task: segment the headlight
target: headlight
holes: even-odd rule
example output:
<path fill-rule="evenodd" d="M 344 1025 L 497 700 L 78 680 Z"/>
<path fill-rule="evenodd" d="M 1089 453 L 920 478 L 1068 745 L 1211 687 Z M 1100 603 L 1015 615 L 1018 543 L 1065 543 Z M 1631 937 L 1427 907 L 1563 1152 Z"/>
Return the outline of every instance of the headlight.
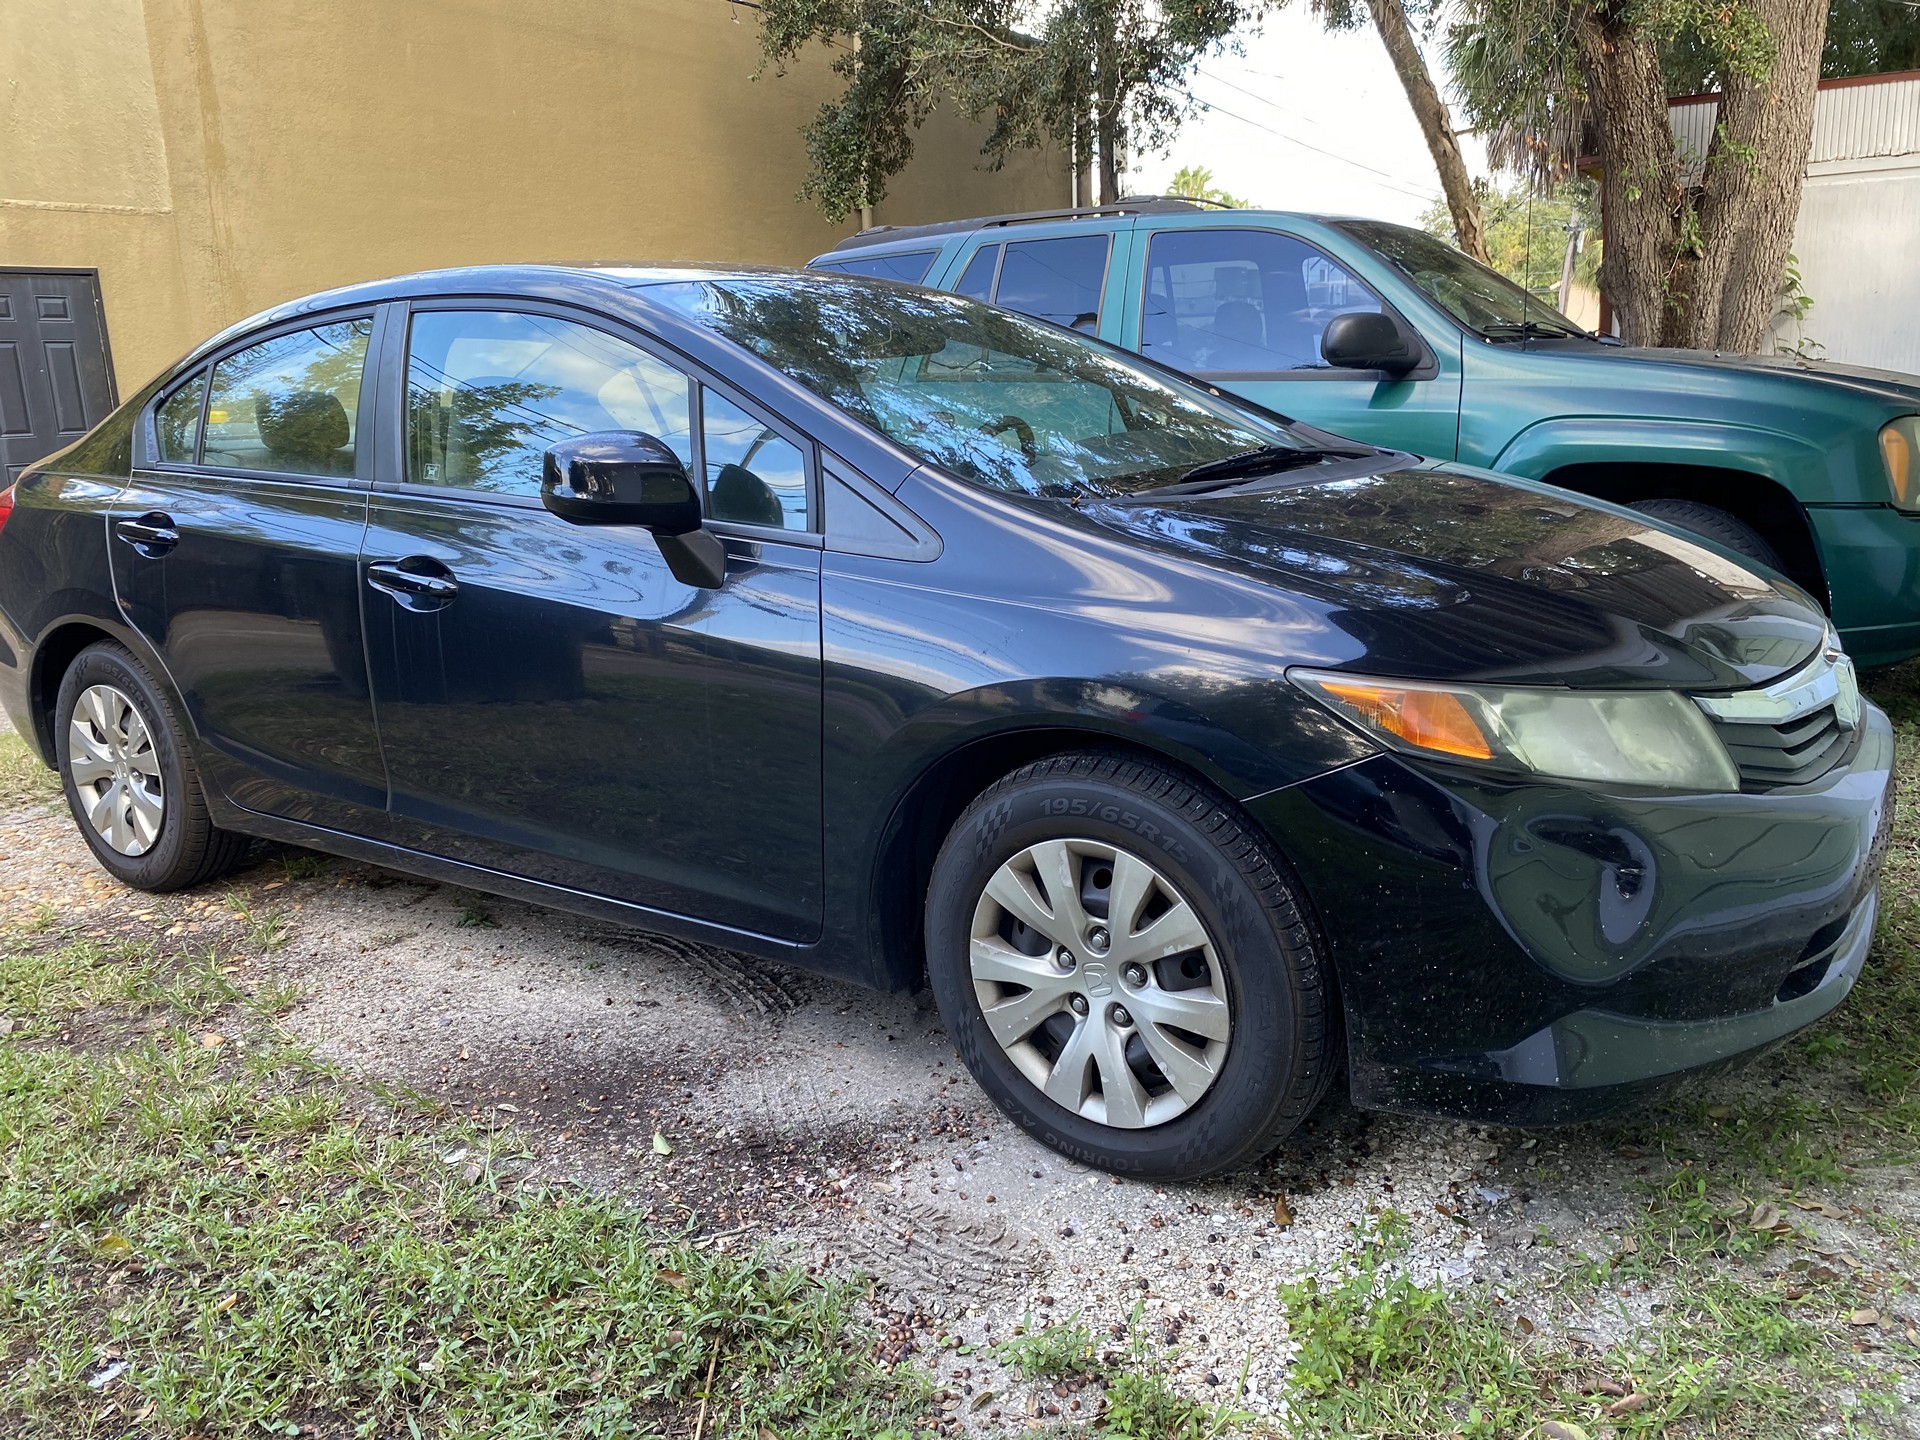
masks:
<path fill-rule="evenodd" d="M 1406 753 L 1567 780 L 1702 791 L 1736 792 L 1741 787 L 1735 766 L 1701 709 L 1675 691 L 1594 691 L 1442 685 L 1364 678 L 1333 672 L 1291 670 L 1288 677 L 1335 712 L 1390 748 Z"/>
<path fill-rule="evenodd" d="M 1920 511 L 1920 416 L 1905 416 L 1891 422 L 1880 430 L 1879 442 L 1894 507 L 1906 511 Z"/>

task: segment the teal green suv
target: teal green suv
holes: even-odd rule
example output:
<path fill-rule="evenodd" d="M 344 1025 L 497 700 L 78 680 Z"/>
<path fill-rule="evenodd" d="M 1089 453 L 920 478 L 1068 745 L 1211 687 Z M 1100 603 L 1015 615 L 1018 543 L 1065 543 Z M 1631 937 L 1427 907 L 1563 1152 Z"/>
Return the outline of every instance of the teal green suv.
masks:
<path fill-rule="evenodd" d="M 1858 664 L 1883 666 L 1920 653 L 1920 377 L 1778 358 L 1625 347 L 1584 330 L 1525 290 L 1422 231 L 1377 221 L 1207 207 L 1152 198 L 1100 208 L 865 231 L 812 262 L 813 268 L 878 276 L 960 292 L 1095 335 L 1299 420 L 1377 444 L 1535 479 L 1638 509 L 1770 565 L 1822 600 Z"/>

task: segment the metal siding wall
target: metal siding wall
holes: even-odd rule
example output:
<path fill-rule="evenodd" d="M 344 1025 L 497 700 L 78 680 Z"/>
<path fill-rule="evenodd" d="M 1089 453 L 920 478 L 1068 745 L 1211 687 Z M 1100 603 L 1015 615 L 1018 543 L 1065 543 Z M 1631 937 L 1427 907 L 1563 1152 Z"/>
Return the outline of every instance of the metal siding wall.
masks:
<path fill-rule="evenodd" d="M 1920 374 L 1920 229 L 1920 77 L 1822 89 L 1817 96 L 1809 166 L 1793 246 L 1805 290 L 1815 302 L 1803 327 L 1780 325 L 1773 338 L 1785 348 L 1805 339 L 1819 343 L 1815 355 L 1837 362 Z M 1718 106 L 1710 101 L 1672 105 L 1669 117 L 1680 152 L 1697 162 L 1712 141 Z"/>

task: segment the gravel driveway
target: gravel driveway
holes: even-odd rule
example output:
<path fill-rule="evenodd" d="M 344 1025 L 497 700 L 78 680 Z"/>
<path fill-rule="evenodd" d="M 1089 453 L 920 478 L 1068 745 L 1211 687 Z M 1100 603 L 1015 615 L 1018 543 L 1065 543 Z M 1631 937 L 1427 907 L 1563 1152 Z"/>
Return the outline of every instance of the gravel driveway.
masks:
<path fill-rule="evenodd" d="M 936 1366 L 967 1429 L 1023 1429 L 1050 1405 L 1072 1418 L 1075 1399 L 1014 1384 L 978 1347 L 1027 1326 L 1077 1315 L 1098 1330 L 1136 1326 L 1178 1346 L 1180 1383 L 1225 1399 L 1242 1385 L 1250 1409 L 1271 1407 L 1290 1355 L 1276 1284 L 1337 1269 L 1363 1215 L 1388 1206 L 1411 1217 L 1413 1277 L 1485 1282 L 1494 1301 L 1573 1342 L 1605 1349 L 1671 1298 L 1641 1284 L 1560 1292 L 1562 1274 L 1617 1252 L 1658 1157 L 1598 1127 L 1536 1134 L 1356 1113 L 1336 1097 L 1286 1147 L 1254 1170 L 1194 1186 L 1123 1182 L 1056 1157 L 1002 1120 L 960 1066 L 927 997 L 883 996 L 699 945 L 623 930 L 350 863 L 265 848 L 249 870 L 216 890 L 153 898 L 120 890 L 93 863 L 61 807 L 27 803 L 0 817 L 0 905 L 15 920 L 47 905 L 90 922 L 149 925 L 246 944 L 246 909 L 285 917 L 284 941 L 241 967 L 242 983 L 292 982 L 299 996 L 283 1023 L 353 1075 L 418 1092 L 518 1138 L 525 1174 L 616 1189 L 662 1221 L 684 1216 L 722 1243 L 797 1247 L 822 1265 L 852 1264 L 871 1273 L 898 1343 Z M 1832 1217 L 1795 1213 L 1808 1237 L 1883 1266 L 1920 1219 L 1920 1191 L 1905 1170 L 1863 1175 Z M 1766 1060 L 1721 1085 L 1728 1100 L 1779 1079 Z"/>

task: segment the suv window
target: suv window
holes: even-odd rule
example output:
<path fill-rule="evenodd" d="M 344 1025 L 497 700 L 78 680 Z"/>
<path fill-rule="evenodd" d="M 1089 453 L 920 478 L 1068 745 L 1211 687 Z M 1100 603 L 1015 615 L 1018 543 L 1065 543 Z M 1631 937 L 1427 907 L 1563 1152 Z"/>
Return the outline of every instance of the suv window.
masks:
<path fill-rule="evenodd" d="M 709 515 L 714 519 L 793 530 L 807 530 L 807 466 L 799 448 L 745 410 L 710 389 L 702 388 L 702 445 Z"/>
<path fill-rule="evenodd" d="M 1072 236 L 1007 244 L 993 299 L 1002 306 L 1092 334 L 1097 329 L 1109 247 L 1107 235 Z"/>
<path fill-rule="evenodd" d="M 539 495 L 543 450 L 560 439 L 598 431 L 641 431 L 661 439 L 691 468 L 690 383 L 686 376 L 631 344 L 591 327 L 546 315 L 507 311 L 422 311 L 411 317 L 407 376 L 407 479 L 412 483 L 518 495 Z"/>
<path fill-rule="evenodd" d="M 213 367 L 202 452 L 204 464 L 260 471 L 319 476 L 351 476 L 355 471 L 358 403 L 372 319 L 359 318 L 279 335 L 226 357 Z"/>
<path fill-rule="evenodd" d="M 1002 246 L 995 244 L 981 247 L 972 257 L 955 287 L 956 292 L 966 297 L 982 301 L 991 300 L 994 281 Z"/>
<path fill-rule="evenodd" d="M 180 386 L 159 406 L 156 416 L 158 450 L 157 459 L 163 463 L 193 463 L 196 458 L 206 378 L 202 371 Z"/>
<path fill-rule="evenodd" d="M 917 284 L 923 281 L 937 254 L 938 250 L 915 250 L 845 260 L 816 262 L 813 268 Z"/>
<path fill-rule="evenodd" d="M 1345 312 L 1381 310 L 1379 297 L 1324 253 L 1294 237 L 1263 230 L 1199 229 L 1160 231 L 1149 244 L 1147 290 L 1142 323 L 1141 354 L 1192 372 L 1268 372 L 1326 368 L 1320 352 L 1320 338 L 1329 320 Z"/>

